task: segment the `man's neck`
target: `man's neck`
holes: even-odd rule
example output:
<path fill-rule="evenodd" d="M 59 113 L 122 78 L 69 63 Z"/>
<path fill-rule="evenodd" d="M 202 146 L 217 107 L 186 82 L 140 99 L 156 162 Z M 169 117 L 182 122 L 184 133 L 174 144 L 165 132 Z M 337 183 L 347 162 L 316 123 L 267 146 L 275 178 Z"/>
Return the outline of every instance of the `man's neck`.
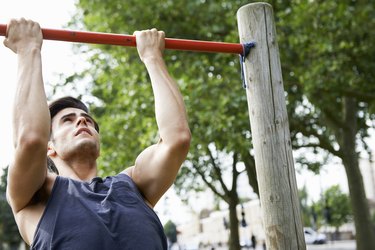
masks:
<path fill-rule="evenodd" d="M 74 161 L 66 162 L 60 159 L 56 161 L 56 159 L 54 159 L 56 165 L 58 169 L 61 176 L 71 178 L 76 180 L 85 181 L 91 181 L 92 179 L 93 178 L 97 176 L 97 167 L 96 160 L 90 161 Z"/>

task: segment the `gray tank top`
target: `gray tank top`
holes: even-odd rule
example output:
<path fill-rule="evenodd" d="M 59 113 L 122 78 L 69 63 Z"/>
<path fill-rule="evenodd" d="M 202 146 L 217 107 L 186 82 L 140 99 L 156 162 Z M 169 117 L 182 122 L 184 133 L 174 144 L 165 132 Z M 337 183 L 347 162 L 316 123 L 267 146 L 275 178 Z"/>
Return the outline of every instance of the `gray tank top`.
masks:
<path fill-rule="evenodd" d="M 89 183 L 58 176 L 36 231 L 31 249 L 39 250 L 43 249 L 90 250 L 112 250 L 121 249 L 138 250 L 167 249 L 167 241 L 160 220 L 154 211 L 145 202 L 132 179 L 125 173 L 103 179 L 96 177 Z"/>

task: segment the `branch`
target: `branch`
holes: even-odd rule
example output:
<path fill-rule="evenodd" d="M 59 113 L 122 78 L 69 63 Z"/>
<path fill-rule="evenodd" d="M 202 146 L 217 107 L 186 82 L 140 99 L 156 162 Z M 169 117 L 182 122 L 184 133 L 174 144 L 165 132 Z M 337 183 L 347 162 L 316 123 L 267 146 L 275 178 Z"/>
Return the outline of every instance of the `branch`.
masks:
<path fill-rule="evenodd" d="M 194 164 L 193 165 L 194 169 L 195 169 L 199 176 L 201 176 L 202 179 L 206 184 L 214 193 L 215 194 L 227 202 L 228 202 L 228 200 L 226 196 L 227 195 L 224 195 L 217 191 L 217 190 L 213 184 L 212 186 L 212 183 L 207 180 L 203 172 L 200 171 L 198 167 Z"/>
<path fill-rule="evenodd" d="M 359 101 L 361 101 L 369 103 L 374 101 L 375 99 L 375 94 L 368 92 L 367 93 L 358 91 L 344 89 L 342 92 L 343 94 L 349 97 L 353 97 Z"/>
<path fill-rule="evenodd" d="M 229 191 L 222 178 L 222 175 L 220 167 L 219 168 L 215 162 L 215 158 L 213 156 L 211 151 L 207 145 L 207 150 L 210 157 L 211 163 L 212 161 L 214 171 L 217 176 L 217 178 L 223 189 L 225 194 L 228 195 L 229 193 Z"/>
<path fill-rule="evenodd" d="M 323 113 L 326 117 L 329 123 L 330 122 L 338 131 L 338 129 L 346 127 L 346 124 L 338 119 L 333 115 L 336 112 L 332 112 L 332 111 L 325 108 L 320 107 Z"/>
<path fill-rule="evenodd" d="M 237 181 L 239 173 L 236 168 L 236 165 L 238 161 L 238 157 L 237 153 L 234 153 L 233 155 L 232 172 L 233 173 L 232 176 L 232 187 L 231 192 L 236 191 L 237 189 Z"/>
<path fill-rule="evenodd" d="M 316 137 L 319 141 L 321 143 L 311 143 L 305 144 L 301 146 L 296 146 L 297 148 L 308 147 L 317 147 L 322 148 L 326 150 L 332 154 L 340 158 L 343 156 L 341 150 L 335 150 L 332 146 L 330 142 L 324 137 L 318 134 L 317 131 L 313 130 L 313 129 L 308 131 L 304 128 L 306 127 L 302 127 L 298 129 L 300 130 L 299 131 L 306 136 L 306 137 L 311 135 Z"/>
<path fill-rule="evenodd" d="M 335 112 L 331 110 L 328 109 L 327 106 L 322 106 L 324 107 L 319 106 L 318 107 L 326 117 L 329 123 L 330 122 L 334 127 L 335 125 L 336 129 L 341 128 L 345 126 L 345 123 L 339 119 L 338 119 L 332 114 L 335 114 Z M 312 93 L 312 97 L 318 100 L 320 100 L 321 96 L 321 90 L 317 88 L 313 94 Z M 312 105 L 316 107 L 318 106 L 314 105 Z M 309 99 L 308 97 L 307 99 Z"/>

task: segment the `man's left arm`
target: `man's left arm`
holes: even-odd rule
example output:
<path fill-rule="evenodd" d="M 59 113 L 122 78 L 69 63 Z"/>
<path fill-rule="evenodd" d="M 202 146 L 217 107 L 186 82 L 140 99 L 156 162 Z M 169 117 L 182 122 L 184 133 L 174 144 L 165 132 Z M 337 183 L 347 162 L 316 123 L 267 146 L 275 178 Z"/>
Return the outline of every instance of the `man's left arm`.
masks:
<path fill-rule="evenodd" d="M 155 103 L 155 114 L 160 136 L 159 142 L 145 149 L 137 158 L 134 166 L 128 172 L 141 191 L 147 201 L 154 206 L 161 197 L 173 183 L 179 170 L 181 165 L 186 158 L 190 146 L 191 134 L 189 129 L 185 107 L 182 96 L 175 82 L 169 74 L 163 58 L 164 42 L 164 32 L 153 29 L 147 31 L 135 32 L 138 52 L 141 59 L 145 65 L 149 74 L 154 95 Z"/>

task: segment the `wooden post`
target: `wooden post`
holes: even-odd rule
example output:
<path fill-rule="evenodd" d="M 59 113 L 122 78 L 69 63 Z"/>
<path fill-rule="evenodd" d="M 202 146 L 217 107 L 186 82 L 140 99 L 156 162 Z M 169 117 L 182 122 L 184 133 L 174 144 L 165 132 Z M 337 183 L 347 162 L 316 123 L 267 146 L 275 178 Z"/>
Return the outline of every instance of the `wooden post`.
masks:
<path fill-rule="evenodd" d="M 276 31 L 273 16 L 272 6 L 266 3 L 252 3 L 239 8 L 237 15 L 240 39 L 241 43 L 256 42 L 255 48 L 252 48 L 244 63 L 244 74 L 247 85 L 246 89 L 256 166 L 264 228 L 266 236 L 267 249 L 278 250 L 289 250 L 306 249 L 300 211 L 294 165 L 286 106 L 278 47 L 276 39 Z"/>

